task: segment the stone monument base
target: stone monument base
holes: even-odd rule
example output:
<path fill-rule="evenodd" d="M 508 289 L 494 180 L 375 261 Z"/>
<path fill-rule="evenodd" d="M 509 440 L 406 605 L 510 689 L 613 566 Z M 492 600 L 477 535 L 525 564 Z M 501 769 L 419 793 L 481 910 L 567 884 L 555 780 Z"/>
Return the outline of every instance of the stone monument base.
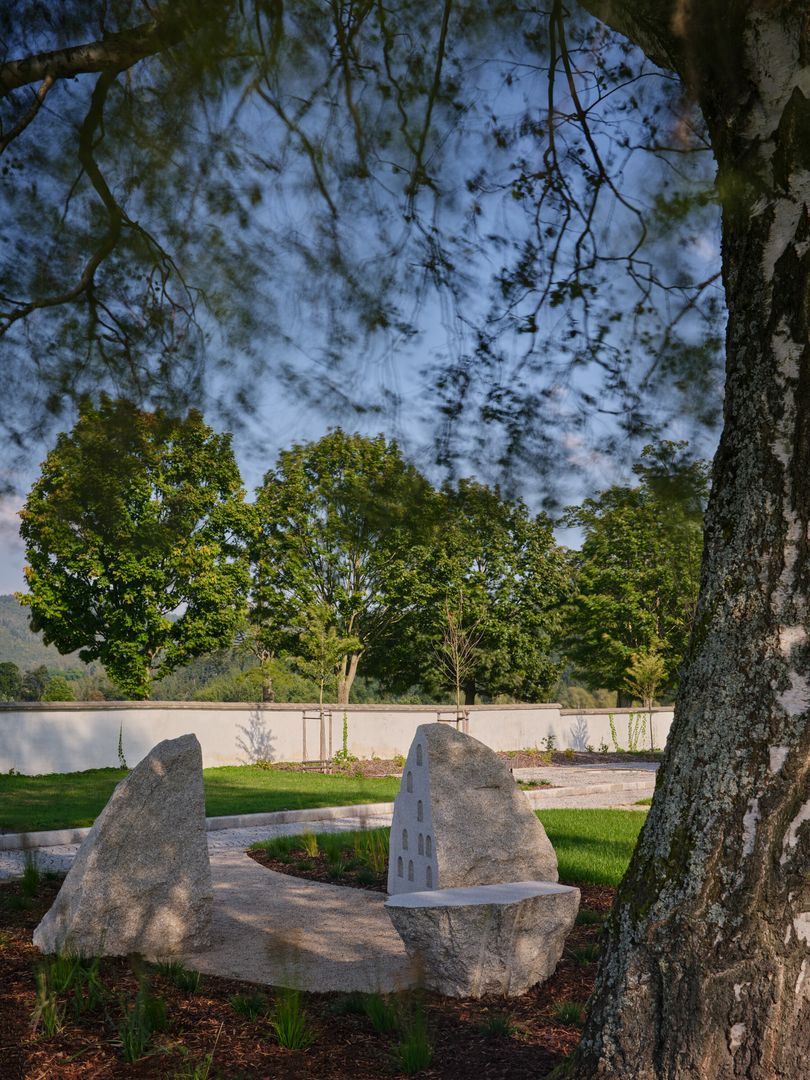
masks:
<path fill-rule="evenodd" d="M 476 998 L 491 994 L 516 997 L 552 976 L 579 908 L 580 892 L 576 888 L 547 882 L 527 881 L 406 893 L 390 897 L 385 906 L 410 956 L 419 964 L 424 986 L 447 996 Z"/>

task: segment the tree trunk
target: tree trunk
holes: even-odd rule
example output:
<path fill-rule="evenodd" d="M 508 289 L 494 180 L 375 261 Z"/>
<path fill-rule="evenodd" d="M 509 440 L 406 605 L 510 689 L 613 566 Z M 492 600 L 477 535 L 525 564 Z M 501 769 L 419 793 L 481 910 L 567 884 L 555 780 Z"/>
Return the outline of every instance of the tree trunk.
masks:
<path fill-rule="evenodd" d="M 803 5 L 777 5 L 760 5 L 744 25 L 729 21 L 726 41 L 705 41 L 718 55 L 693 56 L 695 84 L 711 130 L 724 200 L 723 261 L 729 313 L 724 431 L 714 466 L 699 606 L 675 718 L 648 819 L 612 914 L 589 1017 L 580 1047 L 563 1071 L 567 1077 L 624 1080 L 797 1080 L 810 1074 L 810 680 L 808 527 L 810 523 L 810 135 L 810 81 L 807 23 Z M 736 66 L 723 66 L 726 46 Z"/>
<path fill-rule="evenodd" d="M 470 677 L 464 682 L 465 705 L 475 705 L 476 689 L 475 677 Z"/>
<path fill-rule="evenodd" d="M 338 691 L 337 702 L 340 706 L 348 704 L 352 685 L 355 679 L 361 653 L 351 653 L 348 659 L 348 663 L 344 662 L 341 675 L 338 680 Z"/>

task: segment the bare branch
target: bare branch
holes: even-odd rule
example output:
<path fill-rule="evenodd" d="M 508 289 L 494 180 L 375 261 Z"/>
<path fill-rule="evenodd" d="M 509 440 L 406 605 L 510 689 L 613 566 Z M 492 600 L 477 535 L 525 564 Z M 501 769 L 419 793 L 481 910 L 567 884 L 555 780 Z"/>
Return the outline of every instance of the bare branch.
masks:
<path fill-rule="evenodd" d="M 36 116 L 48 92 L 54 84 L 55 80 L 52 75 L 48 75 L 34 95 L 34 99 L 27 111 L 11 129 L 0 137 L 0 155 L 4 152 L 7 147 L 16 137 L 20 135 Z"/>

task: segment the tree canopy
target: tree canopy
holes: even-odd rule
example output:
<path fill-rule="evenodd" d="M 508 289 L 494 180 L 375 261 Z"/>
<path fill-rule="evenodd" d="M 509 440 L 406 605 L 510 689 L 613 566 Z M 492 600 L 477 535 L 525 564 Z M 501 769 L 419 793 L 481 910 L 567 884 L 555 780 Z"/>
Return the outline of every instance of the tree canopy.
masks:
<path fill-rule="evenodd" d="M 374 645 L 416 600 L 419 590 L 425 588 L 418 571 L 427 564 L 425 521 L 420 509 L 429 504 L 431 488 L 418 471 L 405 462 L 396 444 L 381 436 L 370 438 L 337 430 L 310 444 L 297 445 L 280 453 L 276 468 L 267 473 L 255 499 L 259 534 L 253 544 L 254 586 L 253 615 L 271 649 L 297 655 L 314 612 L 325 633 L 331 628 L 340 640 L 353 644 L 341 660 L 338 678 L 338 702 L 346 702 L 364 651 Z"/>
<path fill-rule="evenodd" d="M 241 481 L 227 435 L 215 435 L 196 411 L 183 418 L 143 411 L 123 400 L 102 399 L 98 407 L 86 402 L 71 433 L 60 435 L 26 501 L 20 530 L 26 544 L 28 592 L 18 597 L 31 611 L 31 626 L 63 653 L 77 650 L 84 661 L 100 659 L 111 678 L 132 698 L 147 697 L 152 677 L 168 673 L 193 657 L 230 642 L 244 609 L 249 577 L 242 551 L 248 522 Z"/>
<path fill-rule="evenodd" d="M 568 609 L 566 650 L 591 689 L 606 688 L 625 693 L 628 669 L 638 650 L 659 650 L 667 668 L 666 691 L 674 694 L 687 648 L 697 602 L 703 541 L 703 511 L 708 494 L 708 470 L 705 463 L 691 459 L 682 444 L 666 443 L 646 447 L 634 471 L 640 483 L 635 487 L 615 485 L 567 512 L 566 522 L 585 531 L 581 550 L 573 555 L 576 568 L 575 588 Z"/>
<path fill-rule="evenodd" d="M 82 392 L 106 385 L 178 411 L 207 393 L 236 419 L 252 407 L 259 375 L 318 407 L 392 412 L 424 387 L 415 406 L 432 421 L 438 456 L 449 465 L 474 457 L 483 469 L 528 465 L 551 485 L 560 455 L 575 462 L 558 440 L 599 412 L 615 418 L 607 436 L 653 429 L 670 405 L 711 422 L 717 415 L 718 318 L 723 314 L 716 256 L 704 248 L 717 220 L 705 126 L 675 78 L 577 10 L 453 0 L 399 4 L 187 0 L 164 5 L 104 0 L 60 4 L 58 17 L 32 0 L 0 15 L 5 61 L 0 72 L 1 147 L 7 163 L 0 190 L 8 230 L 0 275 L 0 341 L 21 397 L 41 419 Z M 24 438 L 13 414 L 3 421 Z"/>
<path fill-rule="evenodd" d="M 500 695 L 519 701 L 549 700 L 564 664 L 560 649 L 563 603 L 570 588 L 571 576 L 566 555 L 555 543 L 550 520 L 543 514 L 532 515 L 523 502 L 506 498 L 497 490 L 467 478 L 439 493 L 438 523 L 431 540 L 430 559 L 423 572 L 423 600 L 403 611 L 405 625 L 398 628 L 398 636 L 384 644 L 382 661 L 376 662 L 382 676 L 396 686 L 420 684 L 440 690 L 453 687 L 464 652 L 463 700 L 471 705 L 480 693 L 491 700 Z"/>

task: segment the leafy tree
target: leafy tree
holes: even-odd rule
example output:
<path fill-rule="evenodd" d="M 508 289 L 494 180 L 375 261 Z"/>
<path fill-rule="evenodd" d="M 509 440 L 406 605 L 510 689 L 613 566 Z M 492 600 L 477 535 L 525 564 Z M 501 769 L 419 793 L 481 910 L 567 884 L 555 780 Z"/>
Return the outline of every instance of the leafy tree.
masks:
<path fill-rule="evenodd" d="M 76 696 L 72 686 L 64 676 L 60 675 L 55 675 L 50 678 L 47 683 L 42 694 L 42 701 L 72 701 L 76 699 Z"/>
<path fill-rule="evenodd" d="M 664 661 L 655 648 L 636 652 L 632 657 L 626 680 L 626 686 L 631 694 L 638 697 L 648 712 L 650 743 L 650 749 L 655 750 L 652 711 L 658 690 L 665 678 L 666 670 Z"/>
<path fill-rule="evenodd" d="M 403 605 L 414 603 L 418 588 L 420 506 L 429 496 L 429 487 L 416 469 L 405 463 L 395 442 L 344 433 L 339 429 L 316 441 L 281 452 L 276 469 L 268 472 L 255 500 L 260 534 L 254 545 L 254 616 L 269 647 L 298 656 L 310 612 L 323 612 L 339 640 L 352 643 L 339 661 L 337 702 L 347 703 L 362 654 L 404 615 Z"/>
<path fill-rule="evenodd" d="M 455 686 L 455 674 L 447 670 L 445 642 L 450 618 L 459 641 L 466 641 L 463 686 L 465 704 L 474 704 L 477 694 L 506 696 L 525 701 L 546 699 L 559 679 L 562 664 L 556 649 L 561 627 L 560 609 L 570 579 L 566 556 L 554 542 L 550 520 L 543 514 L 532 516 L 522 501 L 504 499 L 498 490 L 471 480 L 443 489 L 429 560 L 423 574 L 424 599 L 385 644 L 375 668 L 394 685 L 406 687 L 418 682 L 435 688 Z"/>
<path fill-rule="evenodd" d="M 689 458 L 684 444 L 667 443 L 646 447 L 634 471 L 641 482 L 635 487 L 614 486 L 567 512 L 566 523 L 584 529 L 582 549 L 575 554 L 576 590 L 568 611 L 567 652 L 593 690 L 602 687 L 620 692 L 620 704 L 628 704 L 626 681 L 633 655 L 644 649 L 659 649 L 667 670 L 666 689 L 673 692 L 688 644 L 698 593 L 702 545 L 702 508 L 708 493 L 706 464 Z"/>
<path fill-rule="evenodd" d="M 330 621 L 333 611 L 327 606 L 322 604 L 304 613 L 304 620 L 299 639 L 301 655 L 293 658 L 293 666 L 315 682 L 318 688 L 320 706 L 323 707 L 325 687 L 333 685 L 337 693 L 340 675 L 345 677 L 345 656 L 360 652 L 363 643 L 357 637 L 339 637 Z"/>
<path fill-rule="evenodd" d="M 49 679 L 49 673 L 46 666 L 41 665 L 36 668 L 26 671 L 23 677 L 21 691 L 21 699 L 27 701 L 37 701 L 41 700 L 46 686 Z"/>
<path fill-rule="evenodd" d="M 152 676 L 165 674 L 196 655 L 230 642 L 244 609 L 249 574 L 241 551 L 249 517 L 228 436 L 214 434 L 196 411 L 181 419 L 104 398 L 98 407 L 85 402 L 72 433 L 60 435 L 25 503 L 20 531 L 26 543 L 28 592 L 19 599 L 31 609 L 31 626 L 63 652 L 79 649 L 82 660 L 100 659 L 111 677 L 131 698 L 147 697 Z"/>
<path fill-rule="evenodd" d="M 453 604 L 447 599 L 444 609 L 444 624 L 442 628 L 442 639 L 436 647 L 436 656 L 440 669 L 449 679 L 453 689 L 457 711 L 461 708 L 464 687 L 468 686 L 474 677 L 479 655 L 479 645 L 483 632 L 480 620 L 472 622 L 464 618 L 464 594 L 462 590 Z"/>
<path fill-rule="evenodd" d="M 21 695 L 22 687 L 22 676 L 20 670 L 17 665 L 12 662 L 4 662 L 0 664 L 0 700 L 7 701 L 19 700 Z"/>

